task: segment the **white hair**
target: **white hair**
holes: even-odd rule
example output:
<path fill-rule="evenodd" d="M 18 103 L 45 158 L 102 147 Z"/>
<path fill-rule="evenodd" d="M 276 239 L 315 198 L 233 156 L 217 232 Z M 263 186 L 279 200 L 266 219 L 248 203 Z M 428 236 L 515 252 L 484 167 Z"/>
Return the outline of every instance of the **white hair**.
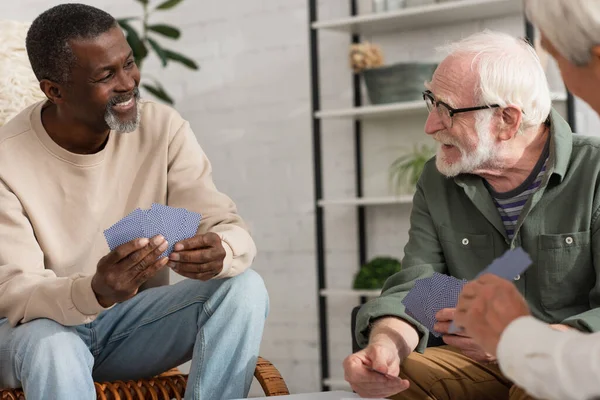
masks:
<path fill-rule="evenodd" d="M 581 66 L 588 64 L 591 58 L 591 49 L 596 45 L 600 44 L 600 2 L 596 0 L 525 0 L 526 17 L 537 27 L 552 44 L 560 54 L 573 64 Z"/>
<path fill-rule="evenodd" d="M 510 105 L 519 107 L 523 111 L 522 122 L 518 134 L 531 127 L 538 126 L 545 122 L 551 110 L 551 98 L 547 79 L 538 57 L 533 47 L 523 40 L 503 33 L 486 30 L 472 35 L 460 41 L 444 46 L 439 49 L 452 56 L 469 56 L 473 57 L 471 65 L 472 71 L 478 71 L 479 82 L 476 88 L 475 99 L 482 103 L 477 105 L 486 105 L 497 104 L 504 108 Z"/>

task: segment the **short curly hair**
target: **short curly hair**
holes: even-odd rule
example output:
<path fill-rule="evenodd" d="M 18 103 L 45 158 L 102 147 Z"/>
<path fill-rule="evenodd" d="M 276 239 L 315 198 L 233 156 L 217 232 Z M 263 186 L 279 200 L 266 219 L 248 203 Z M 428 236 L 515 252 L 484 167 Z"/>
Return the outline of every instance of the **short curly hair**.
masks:
<path fill-rule="evenodd" d="M 69 40 L 86 39 L 93 39 L 108 31 L 118 25 L 114 17 L 102 10 L 91 6 L 77 3 L 70 3 L 56 6 L 49 9 L 38 16 L 32 23 L 28 31 L 26 39 L 26 48 L 33 71 L 39 81 L 46 79 L 61 84 L 69 82 L 71 71 L 76 59 L 69 44 Z"/>

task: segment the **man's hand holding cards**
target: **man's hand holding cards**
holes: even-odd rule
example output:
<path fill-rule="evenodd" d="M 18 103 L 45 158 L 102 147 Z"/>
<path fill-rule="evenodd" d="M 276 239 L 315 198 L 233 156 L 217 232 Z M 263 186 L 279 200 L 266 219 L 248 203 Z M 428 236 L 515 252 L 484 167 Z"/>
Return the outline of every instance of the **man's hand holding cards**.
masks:
<path fill-rule="evenodd" d="M 190 278 L 206 280 L 218 274 L 222 269 L 222 264 L 225 254 L 218 235 L 211 233 L 203 235 L 196 235 L 201 218 L 200 214 L 180 208 L 171 207 L 154 203 L 149 210 L 136 209 L 103 232 L 111 252 L 99 261 L 96 273 L 92 281 L 92 287 L 100 304 L 105 308 L 134 296 L 141 285 L 153 276 L 168 263 L 172 269 Z"/>
<path fill-rule="evenodd" d="M 402 301 L 408 314 L 427 328 L 433 336 L 439 337 L 447 332 L 436 332 L 434 325 L 438 322 L 446 323 L 450 321 L 438 321 L 436 316 L 442 309 L 455 309 L 461 290 L 468 281 L 441 274 L 435 273 L 430 277 L 417 280 L 413 288 Z M 487 268 L 478 274 L 480 276 L 489 273 L 511 280 L 524 272 L 531 264 L 531 259 L 521 247 L 513 250 L 509 250 L 502 256 L 493 261 Z M 450 322 L 448 333 L 455 334 L 460 331 Z"/>

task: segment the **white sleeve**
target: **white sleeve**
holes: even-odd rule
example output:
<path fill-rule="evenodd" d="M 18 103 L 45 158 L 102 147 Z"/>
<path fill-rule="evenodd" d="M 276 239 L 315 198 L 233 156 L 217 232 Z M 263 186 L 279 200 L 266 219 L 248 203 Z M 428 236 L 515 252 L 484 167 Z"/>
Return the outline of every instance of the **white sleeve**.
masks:
<path fill-rule="evenodd" d="M 600 395 L 600 332 L 588 334 L 572 330 L 561 332 L 556 330 L 532 317 L 521 317 L 511 323 L 502 334 L 497 351 L 497 356 L 500 367 L 506 377 L 535 397 L 552 400 L 589 399 Z"/>

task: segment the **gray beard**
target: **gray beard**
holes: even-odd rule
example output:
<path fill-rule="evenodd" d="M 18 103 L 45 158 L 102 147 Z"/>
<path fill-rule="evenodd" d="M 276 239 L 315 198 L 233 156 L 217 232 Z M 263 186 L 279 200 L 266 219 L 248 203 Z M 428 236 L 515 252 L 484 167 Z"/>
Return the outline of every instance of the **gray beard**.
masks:
<path fill-rule="evenodd" d="M 105 121 L 110 129 L 119 133 L 128 133 L 134 131 L 138 128 L 141 116 L 141 111 L 138 103 L 136 98 L 136 115 L 134 119 L 128 121 L 124 121 L 120 120 L 110 106 L 107 107 L 104 117 Z"/>
<path fill-rule="evenodd" d="M 110 129 L 119 133 L 126 133 L 134 131 L 138 128 L 140 120 L 141 115 L 140 104 L 139 106 L 140 94 L 139 89 L 135 86 L 133 94 L 136 110 L 136 115 L 134 119 L 126 121 L 120 120 L 117 115 L 112 108 L 112 106 L 118 103 L 120 99 L 116 97 L 114 98 L 107 104 L 104 119 Z"/>

